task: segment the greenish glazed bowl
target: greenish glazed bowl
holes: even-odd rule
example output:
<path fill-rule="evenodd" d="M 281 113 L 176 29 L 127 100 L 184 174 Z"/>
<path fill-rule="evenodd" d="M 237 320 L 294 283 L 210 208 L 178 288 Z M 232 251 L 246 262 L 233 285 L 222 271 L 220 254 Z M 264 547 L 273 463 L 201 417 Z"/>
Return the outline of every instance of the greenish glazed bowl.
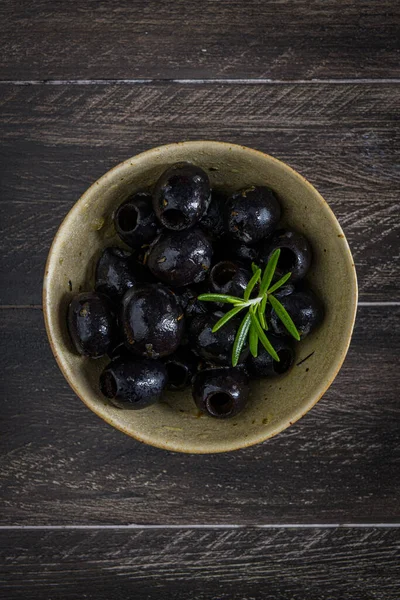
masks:
<path fill-rule="evenodd" d="M 152 149 L 119 164 L 94 183 L 75 204 L 59 228 L 49 253 L 44 280 L 43 299 L 46 328 L 54 355 L 63 374 L 73 390 L 91 410 L 113 426 L 138 440 L 164 449 L 188 453 L 210 453 L 230 451 L 262 442 L 292 425 L 313 407 L 333 382 L 347 353 L 355 319 L 357 303 L 357 281 L 353 259 L 341 227 L 326 202 L 310 183 L 284 163 L 256 150 L 232 144 L 209 141 L 198 141 L 172 144 Z M 284 223 L 304 233 L 311 242 L 314 252 L 313 264 L 308 278 L 313 288 L 323 300 L 327 315 L 321 327 L 297 346 L 297 364 L 289 373 L 276 379 L 253 382 L 251 400 L 247 408 L 235 419 L 221 420 L 200 416 L 192 400 L 190 391 L 166 395 L 165 401 L 141 411 L 125 411 L 111 407 L 99 392 L 98 379 L 107 359 L 93 360 L 79 356 L 73 351 L 66 327 L 66 307 L 75 292 L 92 289 L 94 266 L 102 248 L 114 244 L 123 245 L 116 236 L 112 223 L 112 215 L 115 208 L 134 191 L 150 186 L 167 166 L 180 160 L 188 160 L 208 171 L 212 185 L 234 190 L 254 184 L 271 186 L 278 195 L 283 206 Z"/>

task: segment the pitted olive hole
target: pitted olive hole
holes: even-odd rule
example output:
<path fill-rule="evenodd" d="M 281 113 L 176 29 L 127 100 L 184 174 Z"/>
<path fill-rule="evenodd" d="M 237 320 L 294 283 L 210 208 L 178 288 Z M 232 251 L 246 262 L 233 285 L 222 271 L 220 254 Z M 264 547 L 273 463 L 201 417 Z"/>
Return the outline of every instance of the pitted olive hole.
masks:
<path fill-rule="evenodd" d="M 219 286 L 224 286 L 232 280 L 236 273 L 236 269 L 235 265 L 227 263 L 223 263 L 214 267 L 212 273 L 213 282 Z"/>
<path fill-rule="evenodd" d="M 179 227 L 183 227 L 187 225 L 187 220 L 184 214 L 180 210 L 176 209 L 166 209 L 162 214 L 162 219 L 165 225 L 174 228 Z"/>
<path fill-rule="evenodd" d="M 129 205 L 127 205 L 122 207 L 118 213 L 118 223 L 121 230 L 125 232 L 129 232 L 134 230 L 136 228 L 138 220 L 138 212 L 136 208 Z"/>
<path fill-rule="evenodd" d="M 107 371 L 101 377 L 100 384 L 101 390 L 104 395 L 109 398 L 115 398 L 117 394 L 118 388 L 116 380 L 114 376 L 111 372 Z"/>
<path fill-rule="evenodd" d="M 233 411 L 234 405 L 233 400 L 229 394 L 221 392 L 213 394 L 207 398 L 206 405 L 207 408 L 210 413 L 217 416 L 223 416 L 227 415 Z"/>
<path fill-rule="evenodd" d="M 293 353 L 288 349 L 284 349 L 277 351 L 278 357 L 279 355 L 280 361 L 273 361 L 273 367 L 274 371 L 278 374 L 282 374 L 288 371 L 292 365 L 293 361 Z"/>
<path fill-rule="evenodd" d="M 291 249 L 287 248 L 280 248 L 280 254 L 278 262 L 277 268 L 284 273 L 289 272 L 295 267 L 297 258 L 295 253 Z"/>
<path fill-rule="evenodd" d="M 168 379 L 169 383 L 174 386 L 178 387 L 184 385 L 186 382 L 187 376 L 187 372 L 185 368 L 181 365 L 177 363 L 171 362 L 166 364 Z"/>

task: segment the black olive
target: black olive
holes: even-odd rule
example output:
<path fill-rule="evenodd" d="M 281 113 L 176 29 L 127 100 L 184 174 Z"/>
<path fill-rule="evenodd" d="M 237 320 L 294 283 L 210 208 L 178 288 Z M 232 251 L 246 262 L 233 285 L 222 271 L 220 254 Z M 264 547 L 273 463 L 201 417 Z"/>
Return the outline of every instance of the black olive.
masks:
<path fill-rule="evenodd" d="M 286 338 L 281 338 L 269 333 L 268 334 L 268 338 L 280 358 L 279 362 L 274 360 L 261 344 L 259 344 L 257 357 L 249 356 L 247 360 L 247 365 L 250 375 L 257 377 L 273 377 L 285 373 L 293 366 L 295 354 L 292 347 Z"/>
<path fill-rule="evenodd" d="M 180 303 L 184 311 L 186 318 L 190 318 L 194 317 L 198 315 L 204 315 L 209 312 L 209 308 L 206 302 L 198 301 L 198 295 L 195 290 L 189 287 L 185 287 L 177 296 Z"/>
<path fill-rule="evenodd" d="M 138 192 L 121 204 L 116 211 L 114 215 L 114 222 L 116 231 L 122 240 L 129 246 L 133 248 L 138 248 L 144 244 L 150 243 L 156 236 L 160 228 L 152 206 L 152 195 L 146 192 Z"/>
<path fill-rule="evenodd" d="M 250 246 L 235 240 L 231 240 L 230 248 L 231 254 L 232 259 L 240 261 L 245 264 L 249 266 L 254 262 L 257 262 L 258 252 L 258 246 Z"/>
<path fill-rule="evenodd" d="M 292 273 L 290 280 L 292 282 L 302 279 L 306 274 L 310 266 L 312 258 L 311 246 L 306 238 L 298 232 L 290 230 L 277 230 L 270 240 L 267 240 L 260 251 L 259 257 L 260 265 L 266 265 L 273 252 L 279 248 L 281 251 L 276 270 L 276 274 L 281 276 L 289 272 Z"/>
<path fill-rule="evenodd" d="M 221 261 L 212 267 L 209 277 L 211 290 L 215 293 L 236 296 L 242 298 L 248 283 L 252 276 L 252 273 L 239 264 L 229 261 Z"/>
<path fill-rule="evenodd" d="M 167 389 L 176 390 L 182 390 L 189 386 L 190 386 L 192 379 L 196 372 L 199 359 L 189 350 L 181 348 L 176 352 L 162 360 L 167 368 L 168 382 Z"/>
<path fill-rule="evenodd" d="M 134 274 L 134 268 L 133 259 L 131 253 L 118 247 L 109 247 L 104 250 L 97 263 L 95 277 L 95 288 L 97 292 L 105 294 L 114 301 L 120 299 L 128 289 L 134 286 L 137 280 Z"/>
<path fill-rule="evenodd" d="M 186 162 L 180 162 L 169 167 L 160 177 L 155 186 L 153 196 L 153 204 L 155 212 L 162 225 L 173 230 L 182 230 L 192 226 L 206 213 L 211 199 L 211 191 L 209 177 L 201 168 Z"/>
<path fill-rule="evenodd" d="M 198 228 L 177 232 L 164 232 L 154 241 L 149 250 L 147 258 L 147 265 L 155 277 L 167 284 L 178 287 L 200 282 L 205 278 L 210 267 L 212 256 L 212 246 L 208 236 Z"/>
<path fill-rule="evenodd" d="M 134 354 L 151 358 L 156 358 L 172 354 L 180 344 L 184 329 L 184 315 L 177 298 L 171 290 L 159 284 L 140 284 L 129 290 L 122 299 L 121 320 L 125 343 Z"/>
<path fill-rule="evenodd" d="M 251 246 L 244 243 L 238 240 L 234 240 L 225 235 L 217 241 L 214 247 L 214 260 L 231 260 L 235 262 L 239 262 L 249 269 L 253 262 L 257 264 L 259 245 Z"/>
<path fill-rule="evenodd" d="M 296 289 L 294 285 L 290 283 L 287 283 L 276 290 L 273 295 L 279 299 L 289 295 L 293 293 Z"/>
<path fill-rule="evenodd" d="M 205 229 L 212 239 L 216 240 L 222 237 L 224 233 L 223 208 L 227 198 L 223 193 L 217 190 L 212 190 L 211 195 L 211 201 L 206 214 L 202 218 L 198 224 L 204 229 Z"/>
<path fill-rule="evenodd" d="M 224 209 L 224 220 L 225 228 L 230 236 L 247 244 L 254 244 L 271 234 L 277 226 L 281 215 L 281 209 L 280 204 L 273 191 L 266 187 L 258 186 L 252 186 L 252 187 L 235 192 L 227 202 Z"/>
<path fill-rule="evenodd" d="M 194 379 L 192 391 L 194 400 L 198 408 L 207 415 L 217 418 L 227 418 L 235 416 L 246 406 L 249 396 L 250 391 L 248 378 L 244 371 L 236 368 L 218 368 L 216 369 L 207 369 L 198 372 Z"/>
<path fill-rule="evenodd" d="M 189 340 L 195 352 L 202 358 L 208 361 L 223 365 L 231 365 L 233 345 L 241 319 L 233 318 L 228 321 L 225 325 L 216 332 L 212 334 L 212 329 L 215 324 L 225 313 L 218 311 L 207 315 L 195 317 L 189 327 Z M 249 348 L 245 347 L 242 351 L 238 362 L 243 362 L 247 357 Z"/>
<path fill-rule="evenodd" d="M 70 336 L 79 354 L 96 358 L 105 355 L 113 341 L 114 335 L 114 324 L 113 315 L 110 306 L 106 297 L 93 292 L 86 292 L 79 294 L 73 298 L 68 308 L 67 324 Z"/>
<path fill-rule="evenodd" d="M 129 360 L 120 357 L 115 359 L 105 368 L 100 377 L 100 388 L 103 395 L 110 399 L 111 403 L 118 408 L 131 409 L 137 410 L 145 408 L 159 400 L 165 388 L 167 381 L 167 373 L 166 368 L 160 361 L 145 359 L 139 359 L 133 358 Z"/>
<path fill-rule="evenodd" d="M 308 335 L 320 325 L 324 317 L 324 310 L 321 302 L 313 292 L 309 291 L 296 291 L 289 295 L 279 299 L 281 303 L 287 311 L 292 319 L 302 339 Z M 271 324 L 273 329 L 276 334 L 285 336 L 290 335 L 282 323 L 277 316 L 273 309 L 271 312 Z"/>

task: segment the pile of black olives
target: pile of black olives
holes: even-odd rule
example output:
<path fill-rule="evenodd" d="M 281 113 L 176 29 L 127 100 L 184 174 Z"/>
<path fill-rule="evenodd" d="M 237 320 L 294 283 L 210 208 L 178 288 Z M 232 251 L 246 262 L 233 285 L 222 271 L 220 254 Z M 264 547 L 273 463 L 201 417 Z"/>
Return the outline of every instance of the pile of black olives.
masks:
<path fill-rule="evenodd" d="M 275 293 L 291 316 L 302 338 L 311 333 L 323 320 L 322 304 L 303 281 L 312 260 L 311 248 L 305 237 L 296 231 L 278 228 L 282 206 L 273 191 L 267 187 L 255 186 L 240 190 L 228 197 L 220 190 L 212 189 L 206 171 L 190 163 L 182 162 L 173 165 L 162 174 L 152 189 L 135 193 L 118 207 L 114 215 L 115 230 L 131 251 L 115 246 L 105 248 L 98 260 L 95 275 L 95 291 L 80 293 L 73 298 L 68 309 L 68 327 L 71 339 L 79 354 L 95 358 L 108 355 L 111 360 L 100 376 L 100 391 L 114 406 L 126 409 L 142 409 L 158 401 L 166 389 L 180 391 L 191 385 L 194 402 L 201 411 L 213 417 L 224 418 L 235 416 L 244 408 L 250 395 L 249 378 L 273 377 L 287 372 L 293 365 L 295 356 L 291 339 L 271 308 L 268 316 L 272 329 L 268 336 L 280 359 L 278 363 L 260 346 L 256 359 L 244 347 L 237 367 L 231 367 L 232 347 L 240 320 L 234 318 L 214 334 L 211 330 L 230 305 L 201 302 L 197 296 L 206 292 L 227 294 L 241 297 L 252 275 L 251 262 L 263 268 L 276 248 L 281 250 L 275 277 L 292 271 L 292 278 Z"/>

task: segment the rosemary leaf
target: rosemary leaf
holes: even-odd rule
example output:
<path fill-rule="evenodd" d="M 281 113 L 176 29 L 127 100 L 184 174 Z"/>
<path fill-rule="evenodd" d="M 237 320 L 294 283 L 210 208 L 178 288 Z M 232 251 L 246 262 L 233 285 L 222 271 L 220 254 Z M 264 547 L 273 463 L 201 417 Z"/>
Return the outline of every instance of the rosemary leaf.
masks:
<path fill-rule="evenodd" d="M 274 292 L 286 283 L 291 276 L 291 272 L 289 272 L 280 279 L 273 285 L 271 287 L 268 291 L 267 293 L 269 294 Z"/>
<path fill-rule="evenodd" d="M 222 294 L 215 294 L 211 293 L 213 294 L 203 294 L 198 296 L 198 300 L 205 301 L 215 302 L 228 303 L 234 304 L 243 303 L 243 298 L 236 297 Z"/>
<path fill-rule="evenodd" d="M 234 342 L 232 352 L 232 365 L 235 366 L 237 365 L 243 347 L 246 341 L 251 321 L 250 313 L 248 311 L 242 321 L 238 329 Z"/>
<path fill-rule="evenodd" d="M 288 313 L 282 304 L 271 294 L 268 298 L 275 312 L 289 333 L 298 341 L 300 341 L 300 336 L 298 331 L 293 321 Z"/>
<path fill-rule="evenodd" d="M 279 357 L 276 352 L 272 345 L 265 334 L 259 322 L 254 314 L 250 310 L 251 322 L 252 320 L 252 325 L 256 330 L 259 339 L 265 349 L 277 363 L 280 361 Z"/>
<path fill-rule="evenodd" d="M 248 284 L 244 292 L 243 300 L 247 302 L 248 301 L 253 290 L 255 286 L 259 280 L 261 276 L 261 269 L 257 269 L 257 270 L 253 275 Z"/>
<path fill-rule="evenodd" d="M 260 295 L 262 296 L 267 290 L 270 285 L 274 275 L 279 258 L 280 254 L 280 250 L 279 248 L 274 251 L 265 268 L 260 287 Z"/>
<path fill-rule="evenodd" d="M 245 308 L 245 306 L 241 305 L 242 306 L 237 306 L 232 309 L 225 314 L 224 315 L 224 316 L 219 319 L 212 329 L 212 333 L 214 333 L 217 331 L 239 312 Z"/>

